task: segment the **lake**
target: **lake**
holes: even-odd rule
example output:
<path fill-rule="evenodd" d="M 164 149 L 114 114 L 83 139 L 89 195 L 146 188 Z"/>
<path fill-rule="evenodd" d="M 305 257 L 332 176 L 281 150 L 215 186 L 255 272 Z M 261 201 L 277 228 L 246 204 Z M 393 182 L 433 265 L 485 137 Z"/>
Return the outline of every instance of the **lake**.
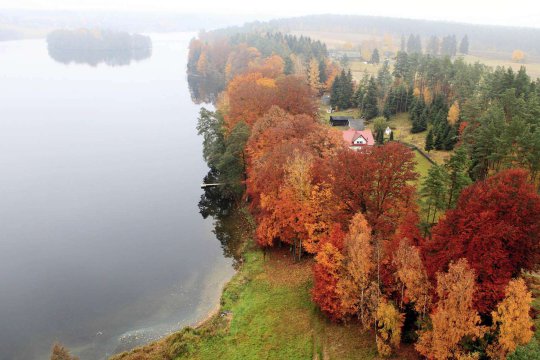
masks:
<path fill-rule="evenodd" d="M 202 158 L 202 138 L 197 135 L 196 126 L 199 107 L 192 102 L 186 79 L 187 46 L 193 34 L 153 35 L 152 57 L 120 66 L 57 62 L 49 57 L 45 40 L 0 42 L 0 360 L 47 359 L 53 341 L 60 341 L 83 360 L 101 359 L 108 355 L 149 341 L 202 318 L 217 305 L 222 286 L 234 272 L 231 259 L 224 256 L 222 247 L 213 232 L 213 219 L 204 219 L 199 213 L 200 185 L 208 169 Z"/>

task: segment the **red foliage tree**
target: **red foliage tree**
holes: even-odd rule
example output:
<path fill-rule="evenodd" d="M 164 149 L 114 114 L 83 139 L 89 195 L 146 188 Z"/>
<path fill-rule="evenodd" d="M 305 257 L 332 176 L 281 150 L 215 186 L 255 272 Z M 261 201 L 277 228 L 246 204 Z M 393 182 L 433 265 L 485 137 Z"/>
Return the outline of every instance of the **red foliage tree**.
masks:
<path fill-rule="evenodd" d="M 336 200 L 344 204 L 345 209 L 341 220 L 346 224 L 355 213 L 362 212 L 376 235 L 381 238 L 387 238 L 394 233 L 407 207 L 411 206 L 415 187 L 410 183 L 418 177 L 414 170 L 414 155 L 410 149 L 396 142 L 390 142 L 383 146 L 375 147 L 369 151 L 357 152 L 346 149 L 333 158 L 329 165 L 330 174 L 332 178 L 333 190 Z"/>
<path fill-rule="evenodd" d="M 428 273 L 433 277 L 437 271 L 445 270 L 450 261 L 465 257 L 477 275 L 478 289 L 475 295 L 475 307 L 482 313 L 486 314 L 493 310 L 495 306 L 504 296 L 504 290 L 511 278 L 517 276 L 521 269 L 531 269 L 538 264 L 540 253 L 538 234 L 540 230 L 540 197 L 535 191 L 534 187 L 527 182 L 528 175 L 526 171 L 521 169 L 511 169 L 502 172 L 484 181 L 473 184 L 462 192 L 456 208 L 448 212 L 433 229 L 433 237 L 422 247 Z"/>

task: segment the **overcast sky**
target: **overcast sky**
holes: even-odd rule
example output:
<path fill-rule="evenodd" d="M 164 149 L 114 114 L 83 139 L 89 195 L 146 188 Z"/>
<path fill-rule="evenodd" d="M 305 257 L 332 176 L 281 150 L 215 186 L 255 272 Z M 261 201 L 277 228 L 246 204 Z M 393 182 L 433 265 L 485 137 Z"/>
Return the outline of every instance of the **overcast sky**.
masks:
<path fill-rule="evenodd" d="M 355 14 L 456 21 L 475 23 L 540 27 L 540 0 L 515 0 L 511 1 L 491 0 L 447 0 L 443 1 L 429 0 L 313 0 L 306 1 L 294 0 L 186 0 L 0 0 L 0 9 L 39 9 L 68 10 L 118 10 L 141 11 L 167 11 L 183 13 L 193 13 L 208 12 L 222 14 L 262 15 L 265 19 L 271 16 L 277 17 L 327 13 L 342 14 Z"/>

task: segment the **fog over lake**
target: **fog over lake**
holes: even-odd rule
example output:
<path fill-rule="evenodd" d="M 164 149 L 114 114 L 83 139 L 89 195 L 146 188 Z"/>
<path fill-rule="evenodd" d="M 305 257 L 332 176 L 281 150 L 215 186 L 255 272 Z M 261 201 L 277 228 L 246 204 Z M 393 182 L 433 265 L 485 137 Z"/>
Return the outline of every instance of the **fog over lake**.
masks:
<path fill-rule="evenodd" d="M 199 106 L 192 102 L 186 80 L 187 45 L 194 34 L 153 35 L 152 57 L 123 66 L 63 64 L 49 57 L 45 40 L 0 42 L 0 360 L 45 359 L 54 340 L 62 342 L 83 360 L 103 358 L 107 354 L 139 344 L 200 319 L 217 304 L 222 285 L 233 273 L 232 260 L 224 257 L 221 245 L 213 233 L 213 219 L 203 219 L 197 206 L 201 193 L 200 184 L 208 169 L 202 158 L 202 140 L 195 131 Z"/>

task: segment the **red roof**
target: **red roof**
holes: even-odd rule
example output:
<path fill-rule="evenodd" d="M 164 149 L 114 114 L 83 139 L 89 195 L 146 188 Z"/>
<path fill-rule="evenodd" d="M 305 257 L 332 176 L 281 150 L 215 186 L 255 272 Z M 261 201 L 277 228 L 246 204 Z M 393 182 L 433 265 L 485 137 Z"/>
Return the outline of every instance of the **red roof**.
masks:
<path fill-rule="evenodd" d="M 375 143 L 373 136 L 373 135 L 370 129 L 366 129 L 361 131 L 352 129 L 348 129 L 350 130 L 343 131 L 343 138 L 347 145 L 352 146 L 373 146 Z M 363 137 L 366 141 L 366 144 L 354 144 L 354 141 L 358 139 L 359 137 Z"/>

